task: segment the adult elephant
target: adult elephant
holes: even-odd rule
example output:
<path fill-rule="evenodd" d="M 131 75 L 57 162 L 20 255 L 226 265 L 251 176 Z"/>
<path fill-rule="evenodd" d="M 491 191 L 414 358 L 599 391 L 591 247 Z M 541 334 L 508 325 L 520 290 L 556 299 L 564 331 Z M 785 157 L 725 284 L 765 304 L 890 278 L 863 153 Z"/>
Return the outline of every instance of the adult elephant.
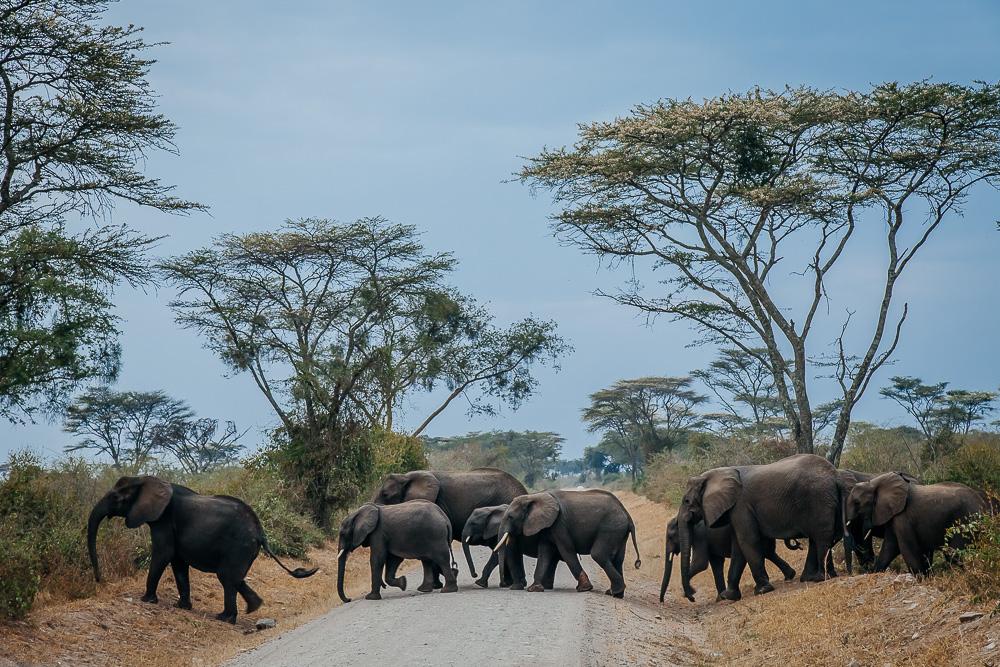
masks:
<path fill-rule="evenodd" d="M 151 557 L 143 602 L 156 603 L 158 583 L 167 565 L 171 565 L 179 596 L 176 606 L 183 609 L 191 609 L 189 567 L 216 574 L 224 589 L 224 609 L 216 618 L 234 624 L 237 616 L 236 598 L 238 594 L 245 599 L 248 614 L 259 608 L 263 601 L 244 579 L 261 549 L 294 578 L 310 577 L 317 568 L 290 570 L 270 551 L 265 534 L 255 513 L 245 502 L 233 497 L 200 495 L 188 488 L 150 476 L 120 478 L 113 487 L 93 508 L 88 521 L 87 544 L 96 580 L 101 581 L 96 545 L 97 534 L 101 522 L 108 517 L 125 517 L 126 526 L 133 529 L 148 523 L 152 540 Z"/>
<path fill-rule="evenodd" d="M 527 537 L 538 536 L 538 558 L 533 583 L 527 590 L 532 593 L 545 590 L 544 578 L 557 558 L 566 562 L 577 581 L 576 591 L 592 591 L 592 585 L 578 558 L 578 554 L 589 554 L 604 571 L 612 585 L 605 593 L 621 598 L 625 589 L 623 565 L 629 534 L 636 552 L 635 568 L 640 568 L 641 562 L 636 543 L 635 526 L 628 512 L 617 497 L 607 491 L 593 489 L 589 490 L 550 491 L 520 496 L 512 501 L 500 521 L 501 536 L 496 549 L 503 549 L 511 537 Z"/>
<path fill-rule="evenodd" d="M 833 544 L 841 535 L 841 494 L 835 467 L 824 458 L 809 454 L 798 454 L 770 464 L 715 468 L 690 479 L 677 516 L 680 535 L 682 584 L 686 598 L 694 596 L 690 585 L 692 530 L 702 519 L 710 529 L 731 524 L 734 535 L 732 557 L 724 599 L 737 600 L 741 597 L 739 586 L 743 571 L 748 564 L 755 582 L 755 594 L 762 594 L 774 590 L 763 563 L 767 545 L 773 539 L 809 538 L 809 546 L 802 581 L 823 581 L 826 577 L 824 563 Z"/>
<path fill-rule="evenodd" d="M 496 549 L 501 536 L 499 532 L 501 520 L 509 505 L 508 504 L 475 509 L 463 528 L 462 543 L 468 557 L 468 546 L 486 546 L 492 550 L 480 578 L 475 580 L 474 584 L 487 589 L 489 576 L 499 564 L 499 555 Z M 507 558 L 505 567 L 501 569 L 500 587 L 508 587 L 512 584 L 510 568 L 518 565 L 508 557 L 515 553 L 519 559 L 525 556 L 538 558 L 538 535 L 528 536 L 514 537 L 508 536 L 507 545 L 516 544 L 517 548 L 504 551 Z M 549 563 L 540 580 L 546 590 L 553 589 L 555 570 L 560 559 L 556 558 Z M 474 568 L 470 558 L 469 567 Z"/>
<path fill-rule="evenodd" d="M 874 571 L 884 571 L 900 553 L 912 573 L 921 575 L 927 573 L 932 563 L 934 552 L 948 543 L 955 548 L 961 548 L 966 540 L 959 534 L 948 539 L 946 533 L 950 527 L 977 513 L 985 511 L 987 507 L 983 497 L 976 491 L 963 484 L 952 482 L 924 485 L 917 484 L 896 473 L 883 473 L 866 482 L 856 484 L 848 497 L 846 505 L 846 521 L 852 524 L 859 523 L 873 530 L 882 529 L 884 533 L 883 542 Z"/>
<path fill-rule="evenodd" d="M 709 529 L 703 521 L 698 521 L 691 532 L 691 556 L 690 576 L 693 577 L 711 566 L 719 601 L 726 586 L 724 571 L 725 559 L 731 558 L 733 534 L 731 524 Z M 659 598 L 662 604 L 672 573 L 674 556 L 681 552 L 677 517 L 673 517 L 668 523 L 666 529 L 664 567 Z M 786 581 L 794 579 L 796 572 L 784 559 L 777 555 L 774 539 L 765 545 L 764 558 L 770 561 L 780 569 Z M 802 548 L 791 540 L 786 540 L 786 548 L 797 550 Z M 694 602 L 693 596 L 688 598 Z M 691 593 L 697 592 L 692 588 Z"/>
<path fill-rule="evenodd" d="M 436 504 L 443 510 L 451 522 L 453 539 L 459 539 L 465 525 L 472 513 L 476 508 L 508 504 L 516 497 L 528 493 L 523 484 L 507 472 L 493 468 L 477 468 L 464 472 L 449 472 L 430 470 L 419 470 L 401 474 L 390 474 L 383 481 L 372 501 L 377 505 L 392 505 L 416 499 L 427 500 Z M 515 544 L 508 558 L 511 564 L 512 588 L 523 589 L 526 584 L 523 568 L 523 560 L 518 552 L 518 548 Z M 468 544 L 463 543 L 463 549 L 472 575 L 477 577 Z M 441 587 L 438 574 L 435 567 L 434 586 Z"/>

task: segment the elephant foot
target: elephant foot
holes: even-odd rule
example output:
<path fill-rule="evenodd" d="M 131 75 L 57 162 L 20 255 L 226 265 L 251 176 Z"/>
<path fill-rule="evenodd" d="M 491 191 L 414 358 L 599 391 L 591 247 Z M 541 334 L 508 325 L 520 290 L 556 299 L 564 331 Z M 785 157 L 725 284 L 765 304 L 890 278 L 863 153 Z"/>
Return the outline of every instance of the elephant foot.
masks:
<path fill-rule="evenodd" d="M 809 575 L 803 574 L 800 578 L 800 582 L 811 582 L 816 583 L 825 581 L 825 576 L 821 573 L 814 573 Z"/>
<path fill-rule="evenodd" d="M 192 604 L 190 600 L 179 599 L 175 604 L 175 607 L 179 609 L 190 610 L 192 609 Z"/>
<path fill-rule="evenodd" d="M 543 585 L 539 583 L 534 583 L 526 589 L 529 592 L 542 592 L 545 590 Z"/>
<path fill-rule="evenodd" d="M 833 571 L 828 572 L 827 577 L 829 579 L 836 578 L 839 576 L 838 574 L 835 570 L 831 570 Z"/>
<path fill-rule="evenodd" d="M 724 600 L 733 601 L 738 601 L 742 599 L 742 595 L 739 589 L 727 589 L 720 593 L 718 597 Z"/>
<path fill-rule="evenodd" d="M 526 582 L 515 582 L 509 585 L 509 589 L 518 591 L 525 590 Z"/>
<path fill-rule="evenodd" d="M 154 604 L 158 603 L 158 596 L 154 593 L 150 594 L 148 593 L 139 598 L 142 602 Z"/>
<path fill-rule="evenodd" d="M 236 624 L 237 614 L 234 612 L 228 612 L 224 611 L 216 615 L 217 620 L 231 624 Z"/>
<path fill-rule="evenodd" d="M 365 599 L 370 600 L 381 600 L 382 598 L 381 594 L 378 590 L 374 590 L 365 596 Z"/>
<path fill-rule="evenodd" d="M 425 582 L 420 585 L 417 590 L 424 593 L 428 593 L 433 591 L 435 587 L 431 584 Z"/>
<path fill-rule="evenodd" d="M 407 578 L 404 576 L 396 578 L 394 585 L 400 589 L 400 590 L 405 591 L 407 586 Z"/>
<path fill-rule="evenodd" d="M 754 590 L 754 595 L 762 595 L 771 592 L 775 590 L 773 586 L 770 582 L 766 582 L 763 584 L 757 585 Z"/>
<path fill-rule="evenodd" d="M 507 581 L 502 581 L 498 584 L 500 588 L 511 588 L 512 584 L 511 582 Z"/>
<path fill-rule="evenodd" d="M 484 579 L 485 578 L 475 579 L 474 584 L 482 588 L 488 588 L 488 580 Z"/>
<path fill-rule="evenodd" d="M 586 572 L 581 572 L 581 573 L 578 579 L 578 583 L 576 587 L 576 592 L 585 592 L 592 591 L 593 587 Z"/>
<path fill-rule="evenodd" d="M 791 569 L 783 573 L 784 581 L 788 582 L 794 580 L 796 573 L 795 569 Z"/>
<path fill-rule="evenodd" d="M 433 589 L 437 590 L 443 588 L 444 584 L 440 581 L 436 580 L 433 583 Z"/>
<path fill-rule="evenodd" d="M 246 609 L 246 613 L 252 613 L 259 609 L 263 604 L 263 599 L 258 596 L 254 595 L 254 596 L 246 600 L 247 604 Z"/>
<path fill-rule="evenodd" d="M 453 581 L 444 585 L 440 592 L 445 593 L 449 593 L 458 592 L 458 588 L 457 583 Z"/>
<path fill-rule="evenodd" d="M 725 600 L 725 599 L 722 592 L 718 592 L 715 601 L 718 602 Z"/>
<path fill-rule="evenodd" d="M 624 596 L 624 590 L 616 592 L 611 589 L 607 589 L 604 594 L 617 598 L 622 599 Z"/>

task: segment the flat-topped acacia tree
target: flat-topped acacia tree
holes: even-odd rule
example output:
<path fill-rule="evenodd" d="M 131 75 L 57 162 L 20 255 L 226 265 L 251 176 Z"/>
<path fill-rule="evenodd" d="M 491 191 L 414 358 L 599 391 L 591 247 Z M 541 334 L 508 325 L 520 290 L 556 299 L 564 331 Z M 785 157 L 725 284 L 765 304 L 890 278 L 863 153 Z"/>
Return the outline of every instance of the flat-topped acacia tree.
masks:
<path fill-rule="evenodd" d="M 519 177 L 530 185 L 550 190 L 562 210 L 554 216 L 554 232 L 563 240 L 610 263 L 629 262 L 650 270 L 658 283 L 651 289 L 635 281 L 607 296 L 654 316 L 662 314 L 694 324 L 703 341 L 740 349 L 769 368 L 783 415 L 800 452 L 814 452 L 813 411 L 809 379 L 823 366 L 839 386 L 839 410 L 828 456 L 837 462 L 847 434 L 852 410 L 898 345 L 909 305 L 893 303 L 896 285 L 939 226 L 960 216 L 962 204 L 974 187 L 1000 185 L 1000 85 L 919 82 L 907 85 L 889 83 L 859 92 L 834 92 L 795 87 L 776 92 L 759 89 L 702 101 L 670 100 L 636 107 L 631 114 L 615 120 L 581 125 L 575 146 L 543 151 L 524 166 Z M 872 288 L 874 317 L 864 323 L 851 316 L 861 308 L 864 295 L 832 295 L 830 279 L 846 257 L 857 250 L 861 228 L 880 229 L 884 275 Z M 816 354 L 814 327 L 832 302 L 847 311 L 833 340 L 825 340 L 820 350 L 834 349 L 833 354 Z"/>

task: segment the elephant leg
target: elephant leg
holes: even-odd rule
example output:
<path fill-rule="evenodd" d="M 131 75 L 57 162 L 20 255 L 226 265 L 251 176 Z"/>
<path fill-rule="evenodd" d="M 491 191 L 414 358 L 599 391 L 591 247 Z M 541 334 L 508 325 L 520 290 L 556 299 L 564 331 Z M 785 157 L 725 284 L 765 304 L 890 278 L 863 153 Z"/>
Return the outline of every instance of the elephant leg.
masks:
<path fill-rule="evenodd" d="M 717 601 L 723 599 L 723 593 L 726 588 L 726 584 L 724 574 L 724 570 L 725 558 L 721 556 L 711 555 L 709 560 L 717 592 Z"/>
<path fill-rule="evenodd" d="M 613 563 L 619 573 L 624 573 L 624 562 L 625 558 L 626 546 L 623 544 L 615 553 L 613 557 Z"/>
<path fill-rule="evenodd" d="M 786 561 L 777 554 L 775 543 L 772 541 L 770 549 L 768 554 L 766 554 L 766 558 L 779 568 L 785 581 L 790 581 L 795 578 L 796 572 Z"/>
<path fill-rule="evenodd" d="M 510 585 L 510 590 L 523 590 L 527 585 L 526 575 L 524 567 L 523 554 L 518 550 L 512 549 L 505 551 L 505 572 L 509 573 Z"/>
<path fill-rule="evenodd" d="M 406 577 L 396 577 L 397 571 L 404 559 L 389 553 L 386 560 L 386 569 L 385 584 L 397 587 L 404 591 L 406 590 L 407 582 Z"/>
<path fill-rule="evenodd" d="M 224 597 L 224 608 L 222 612 L 216 616 L 217 619 L 228 623 L 235 624 L 238 612 L 237 607 L 237 594 L 239 586 L 239 580 L 235 580 L 227 573 L 220 572 L 216 575 L 223 587 Z"/>
<path fill-rule="evenodd" d="M 806 560 L 800 580 L 801 581 L 813 581 L 818 571 L 816 550 L 816 546 L 813 540 L 809 540 Z"/>
<path fill-rule="evenodd" d="M 603 569 L 610 582 L 610 587 L 605 593 L 614 597 L 622 598 L 625 590 L 625 585 L 623 574 L 614 567 L 613 558 L 613 552 L 606 543 L 599 542 L 592 548 L 591 555 L 592 559 Z"/>
<path fill-rule="evenodd" d="M 737 540 L 741 551 L 755 581 L 755 595 L 764 594 L 775 590 L 770 582 L 764 563 L 763 542 L 765 541 L 761 536 L 758 528 L 753 521 L 747 521 L 737 535 Z"/>
<path fill-rule="evenodd" d="M 181 609 L 191 609 L 190 591 L 189 568 L 188 564 L 179 558 L 175 557 L 171 562 L 171 567 L 178 591 L 179 597 L 178 601 L 175 606 Z"/>
<path fill-rule="evenodd" d="M 449 548 L 446 546 L 436 552 L 434 562 L 437 568 L 443 573 L 445 582 L 441 590 L 442 593 L 458 592 L 456 573 L 451 566 L 451 554 Z"/>
<path fill-rule="evenodd" d="M 906 521 L 897 516 L 892 523 L 892 531 L 886 531 L 894 533 L 899 550 L 911 573 L 918 576 L 926 575 L 929 570 L 930 564 L 928 556 L 933 557 L 933 552 L 927 554 L 920 548 L 915 532 Z"/>
<path fill-rule="evenodd" d="M 263 600 L 247 583 L 245 579 L 238 584 L 237 591 L 246 603 L 246 613 L 250 614 L 259 609 L 263 605 Z"/>
<path fill-rule="evenodd" d="M 832 541 L 825 535 L 814 534 L 809 536 L 809 548 L 806 572 L 800 577 L 800 581 L 807 582 L 821 582 L 827 580 L 829 571 L 833 568 L 832 555 Z"/>
<path fill-rule="evenodd" d="M 494 569 L 496 569 L 499 563 L 499 558 L 497 552 L 491 552 L 488 560 L 482 570 L 481 576 L 473 582 L 478 586 L 484 588 L 488 588 L 488 580 Z M 505 573 L 505 575 L 509 577 L 509 574 Z"/>
<path fill-rule="evenodd" d="M 441 580 L 441 575 L 450 569 L 450 565 L 443 570 L 441 568 L 438 563 L 432 560 L 432 583 L 433 589 L 440 589 L 444 586 Z"/>
<path fill-rule="evenodd" d="M 158 540 L 154 539 L 151 559 L 147 576 L 145 593 L 141 599 L 143 602 L 152 603 L 158 603 L 157 589 L 159 581 L 166 567 L 173 560 L 173 548 L 172 544 L 163 544 L 158 548 Z"/>
<path fill-rule="evenodd" d="M 885 534 L 882 545 L 877 558 L 874 569 L 875 572 L 884 572 L 892 562 L 900 553 L 899 545 L 894 530 L 888 529 Z"/>
<path fill-rule="evenodd" d="M 372 545 L 370 552 L 371 588 L 371 592 L 364 597 L 368 600 L 380 600 L 383 581 L 382 577 L 386 562 L 386 554 L 383 553 L 381 548 Z"/>
<path fill-rule="evenodd" d="M 832 547 L 827 550 L 826 563 L 826 574 L 827 578 L 836 578 L 838 575 L 835 565 L 833 555 L 833 551 Z"/>
<path fill-rule="evenodd" d="M 734 601 L 740 600 L 742 596 L 740 589 L 741 578 L 746 567 L 747 563 L 742 551 L 734 538 L 726 589 L 720 594 L 722 599 Z"/>
<path fill-rule="evenodd" d="M 421 559 L 423 567 L 423 581 L 417 590 L 421 592 L 432 592 L 434 589 L 434 567 L 432 562 L 427 559 Z"/>
<path fill-rule="evenodd" d="M 554 576 L 556 567 L 559 561 L 556 550 L 553 545 L 545 541 L 540 541 L 538 547 L 536 563 L 532 585 L 526 589 L 530 592 L 540 592 L 551 589 L 554 582 Z"/>
<path fill-rule="evenodd" d="M 587 574 L 584 570 L 575 551 L 567 540 L 556 540 L 555 545 L 561 559 L 566 562 L 570 570 L 577 582 L 576 590 L 579 592 L 586 592 L 594 589 Z"/>

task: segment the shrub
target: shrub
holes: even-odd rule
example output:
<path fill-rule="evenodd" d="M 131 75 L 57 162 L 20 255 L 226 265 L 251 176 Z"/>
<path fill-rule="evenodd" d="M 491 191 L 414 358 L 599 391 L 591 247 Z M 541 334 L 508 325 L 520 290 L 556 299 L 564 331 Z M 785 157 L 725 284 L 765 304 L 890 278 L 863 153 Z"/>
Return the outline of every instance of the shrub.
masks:
<path fill-rule="evenodd" d="M 925 477 L 925 481 L 953 481 L 963 483 L 973 488 L 991 492 L 1000 492 L 1000 438 L 993 434 L 974 434 L 969 437 L 963 445 L 930 470 Z"/>
<path fill-rule="evenodd" d="M 983 514 L 972 518 L 949 529 L 948 538 L 959 535 L 966 539 L 967 543 L 963 548 L 955 549 L 945 548 L 944 552 L 947 557 L 960 562 L 960 566 L 949 569 L 948 575 L 953 586 L 972 596 L 974 601 L 994 601 L 1000 598 L 1000 514 Z"/>
<path fill-rule="evenodd" d="M 21 619 L 29 612 L 39 588 L 40 577 L 37 571 L 38 562 L 34 551 L 26 541 L 0 532 L 0 619 Z"/>
<path fill-rule="evenodd" d="M 901 471 L 917 476 L 922 474 L 920 457 L 922 436 L 917 430 L 905 427 L 887 429 L 865 422 L 856 422 L 851 424 L 846 446 L 840 462 L 841 467 L 868 472 Z"/>

